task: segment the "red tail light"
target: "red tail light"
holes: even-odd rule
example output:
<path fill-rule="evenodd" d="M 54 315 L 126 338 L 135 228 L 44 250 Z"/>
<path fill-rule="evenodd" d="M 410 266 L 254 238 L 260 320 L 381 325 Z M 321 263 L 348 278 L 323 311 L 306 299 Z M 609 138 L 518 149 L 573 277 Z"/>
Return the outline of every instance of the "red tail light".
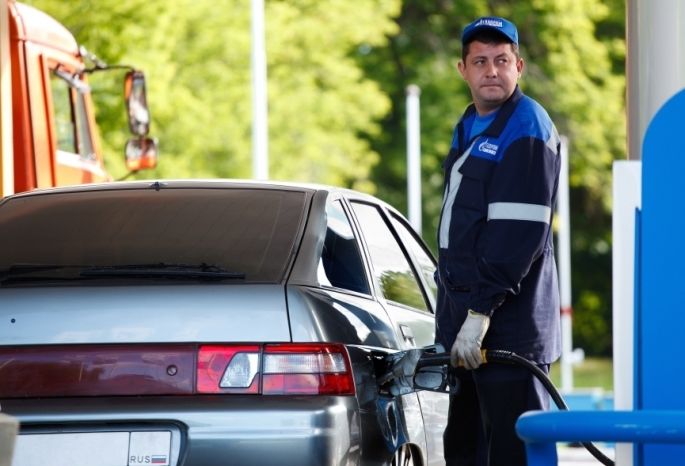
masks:
<path fill-rule="evenodd" d="M 312 343 L 300 344 L 273 344 L 265 345 L 262 352 L 260 346 L 235 346 L 207 345 L 199 347 L 197 371 L 197 393 L 259 393 L 271 395 L 281 394 L 288 395 L 354 395 L 355 389 L 349 358 L 346 348 L 339 344 Z"/>
<path fill-rule="evenodd" d="M 200 347 L 198 351 L 197 370 L 197 393 L 258 393 L 259 389 L 260 352 L 260 346 L 230 346 L 206 345 Z"/>
<path fill-rule="evenodd" d="M 350 366 L 349 357 L 344 346 L 335 344 L 283 344 L 281 345 L 266 345 L 264 352 L 263 377 L 262 394 L 301 394 L 354 395 L 355 391 L 354 382 Z"/>

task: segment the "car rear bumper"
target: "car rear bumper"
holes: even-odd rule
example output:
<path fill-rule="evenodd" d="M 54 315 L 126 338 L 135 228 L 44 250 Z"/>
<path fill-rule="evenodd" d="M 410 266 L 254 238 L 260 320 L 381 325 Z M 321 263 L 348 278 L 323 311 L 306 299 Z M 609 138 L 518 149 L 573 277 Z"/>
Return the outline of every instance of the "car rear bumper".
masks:
<path fill-rule="evenodd" d="M 361 442 L 359 413 L 356 399 L 351 396 L 194 396 L 190 397 L 135 397 L 32 400 L 0 400 L 3 412 L 18 417 L 20 421 L 20 434 L 69 432 L 156 431 L 172 431 L 171 466 L 262 465 L 355 465 L 361 462 Z"/>

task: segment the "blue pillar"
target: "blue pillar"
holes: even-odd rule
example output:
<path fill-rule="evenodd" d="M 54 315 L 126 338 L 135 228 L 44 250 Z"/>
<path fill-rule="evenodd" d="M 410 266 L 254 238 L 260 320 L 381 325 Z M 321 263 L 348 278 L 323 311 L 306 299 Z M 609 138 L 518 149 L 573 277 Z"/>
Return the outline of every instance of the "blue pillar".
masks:
<path fill-rule="evenodd" d="M 635 349 L 635 408 L 639 410 L 685 410 L 685 300 L 685 90 L 681 90 L 663 105 L 649 124 L 643 143 L 642 184 L 642 211 L 639 217 L 640 227 L 638 276 L 637 291 Z M 671 465 L 685 460 L 685 445 L 651 445 L 647 444 L 636 449 L 636 465 L 653 466 Z"/>

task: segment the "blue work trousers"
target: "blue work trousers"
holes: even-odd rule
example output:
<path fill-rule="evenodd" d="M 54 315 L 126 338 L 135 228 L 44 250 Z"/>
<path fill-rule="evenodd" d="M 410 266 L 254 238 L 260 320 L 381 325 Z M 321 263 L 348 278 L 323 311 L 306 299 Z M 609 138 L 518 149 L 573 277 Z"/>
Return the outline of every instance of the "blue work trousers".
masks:
<path fill-rule="evenodd" d="M 481 365 L 477 370 L 451 369 L 452 391 L 450 398 L 448 422 L 444 434 L 444 453 L 447 466 L 527 466 L 525 444 L 519 439 L 515 431 L 515 424 L 519 416 L 526 411 L 533 410 L 549 409 L 550 397 L 542 384 L 524 367 L 495 363 Z M 545 373 L 549 373 L 549 365 L 538 365 Z"/>

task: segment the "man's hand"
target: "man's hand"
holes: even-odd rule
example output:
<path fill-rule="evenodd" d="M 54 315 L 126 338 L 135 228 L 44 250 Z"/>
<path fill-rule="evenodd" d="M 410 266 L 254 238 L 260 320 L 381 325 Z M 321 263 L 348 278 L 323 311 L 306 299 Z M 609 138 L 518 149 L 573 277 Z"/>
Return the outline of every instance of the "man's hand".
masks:
<path fill-rule="evenodd" d="M 467 369 L 474 369 L 478 367 L 482 364 L 481 345 L 490 323 L 490 317 L 473 311 L 469 309 L 467 317 L 462 326 L 451 349 L 450 357 L 452 366 L 457 367 L 460 359 Z"/>

